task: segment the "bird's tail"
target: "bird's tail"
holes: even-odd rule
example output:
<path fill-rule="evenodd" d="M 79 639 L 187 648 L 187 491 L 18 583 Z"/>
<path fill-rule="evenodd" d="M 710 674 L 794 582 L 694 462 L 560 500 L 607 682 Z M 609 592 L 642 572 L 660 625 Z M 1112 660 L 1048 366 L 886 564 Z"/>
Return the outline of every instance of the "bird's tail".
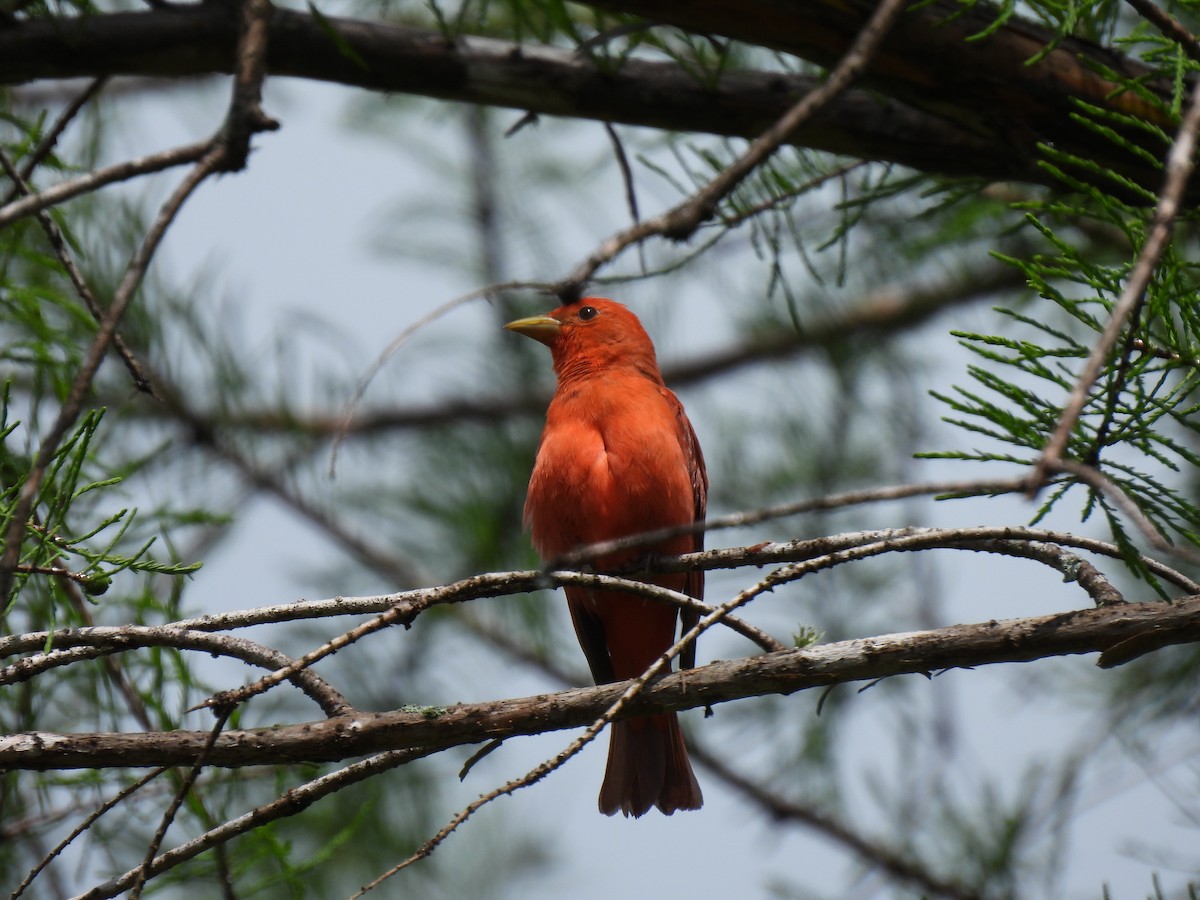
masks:
<path fill-rule="evenodd" d="M 655 805 L 663 814 L 670 815 L 677 810 L 699 809 L 703 803 L 702 793 L 694 775 L 676 714 L 669 713 L 615 722 L 612 726 L 606 771 L 599 798 L 599 810 L 608 816 L 620 811 L 626 816 L 640 817 Z"/>

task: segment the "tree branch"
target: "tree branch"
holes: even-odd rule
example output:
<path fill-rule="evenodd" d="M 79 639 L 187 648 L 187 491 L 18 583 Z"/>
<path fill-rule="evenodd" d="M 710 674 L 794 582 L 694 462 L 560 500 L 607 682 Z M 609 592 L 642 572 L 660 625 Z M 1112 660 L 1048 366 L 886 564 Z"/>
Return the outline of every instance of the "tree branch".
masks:
<path fill-rule="evenodd" d="M 845 94 L 787 141 L 798 146 L 896 162 L 924 171 L 1044 184 L 1050 179 L 1038 166 L 1038 142 L 1049 142 L 1065 152 L 1092 158 L 1146 187 L 1158 184 L 1158 170 L 1135 153 L 1121 151 L 1074 120 L 1076 98 L 1169 128 L 1168 113 L 1099 74 L 1103 67 L 1131 80 L 1146 79 L 1149 71 L 1130 59 L 1075 38 L 1058 39 L 1040 26 L 1013 18 L 982 41 L 963 40 L 989 26 L 999 12 L 984 2 L 965 9 L 945 1 L 906 15 L 868 75 L 877 95 L 861 91 Z M 680 66 L 630 59 L 611 71 L 568 51 L 467 36 L 449 40 L 440 32 L 273 10 L 267 30 L 267 70 L 272 74 L 331 81 L 365 88 L 662 129 L 754 138 L 815 86 L 815 80 L 772 72 L 723 73 L 715 85 L 703 84 Z M 110 75 L 186 76 L 233 71 L 237 26 L 218 3 L 92 16 L 77 19 L 24 21 L 0 31 L 0 83 L 14 84 L 36 79 Z M 713 0 L 683 4 L 625 0 L 590 4 L 649 17 L 703 34 L 719 34 L 777 49 L 829 66 L 840 59 L 875 7 L 867 0 L 775 3 Z M 1141 147 L 1153 140 L 1137 129 L 1122 134 Z M 1031 66 L 1028 60 L 1057 40 L 1055 48 Z"/>
<path fill-rule="evenodd" d="M 649 237 L 662 236 L 675 241 L 684 241 L 691 237 L 702 224 L 714 215 L 718 206 L 745 178 L 774 154 L 788 137 L 813 118 L 858 78 L 904 7 L 905 0 L 882 0 L 822 84 L 807 94 L 753 140 L 743 153 L 691 196 L 662 215 L 638 223 L 607 239 L 556 286 L 556 293 L 566 301 L 577 297 L 599 268 L 610 262 L 631 245 L 639 245 Z"/>
<path fill-rule="evenodd" d="M 989 263 L 940 282 L 906 287 L 888 286 L 867 295 L 854 307 L 841 314 L 816 319 L 801 332 L 791 328 L 773 329 L 697 358 L 663 366 L 664 379 L 674 388 L 698 384 L 720 375 L 761 364 L 791 359 L 808 351 L 877 340 L 919 326 L 935 316 L 987 298 L 1000 291 L 1020 289 L 1026 276 L 1016 266 Z M 351 420 L 343 414 L 294 413 L 271 410 L 222 411 L 218 414 L 187 408 L 180 417 L 200 435 L 212 435 L 228 430 L 295 432 L 332 439 L 343 435 L 366 435 L 471 422 L 498 422 L 511 417 L 543 415 L 549 398 L 537 392 L 484 398 L 444 398 L 435 404 L 355 414 Z M 144 406 L 134 411 L 157 416 L 178 411 L 173 402 L 165 405 Z M 389 345 L 389 351 L 412 333 L 411 327 Z M 466 296 L 473 299 L 498 288 L 491 286 Z M 386 351 L 368 373 L 373 376 Z M 357 402 L 360 386 L 346 408 Z M 457 304 L 465 299 L 461 296 L 450 302 Z M 424 317 L 412 327 L 422 325 L 428 317 Z"/>
<path fill-rule="evenodd" d="M 857 856 L 865 866 L 881 870 L 893 877 L 920 889 L 923 896 L 948 898 L 952 900 L 980 900 L 979 894 L 950 880 L 936 875 L 888 845 L 883 840 L 871 841 L 832 815 L 824 813 L 810 805 L 789 800 L 778 791 L 772 790 L 738 772 L 724 758 L 702 746 L 693 743 L 690 747 L 691 757 L 735 790 L 754 803 L 776 822 L 794 822 L 808 827 L 826 839 L 842 846 Z"/>
<path fill-rule="evenodd" d="M 1105 366 L 1125 324 L 1144 301 L 1147 287 L 1172 237 L 1176 216 L 1185 198 L 1187 186 L 1195 165 L 1195 150 L 1200 124 L 1200 81 L 1196 81 L 1184 117 L 1168 155 L 1166 172 L 1146 238 L 1101 336 L 1097 340 L 1065 404 L 1056 428 L 1048 440 L 1030 481 L 1030 495 L 1040 490 L 1048 474 L 1060 468 L 1072 433 L 1087 404 L 1090 393 Z"/>
<path fill-rule="evenodd" d="M 648 686 L 624 711 L 629 716 L 702 707 L 767 694 L 787 695 L 812 688 L 888 677 L 1104 651 L 1145 632 L 1155 632 L 1161 645 L 1200 641 L 1200 595 L 1173 603 L 1138 603 L 860 639 L 712 664 L 666 676 Z M 373 714 L 361 713 L 297 725 L 223 732 L 207 757 L 210 765 L 237 766 L 329 761 L 388 750 L 432 751 L 484 741 L 579 727 L 591 723 L 627 691 L 632 681 L 502 701 Z M 0 737 L 0 768 L 35 770 L 190 765 L 210 740 L 209 730 L 145 734 L 62 734 L 31 732 Z"/>
<path fill-rule="evenodd" d="M 1147 189 L 1156 189 L 1162 177 L 1156 167 L 1136 158 L 1140 147 L 1160 159 L 1166 147 L 1131 127 L 1115 129 L 1135 150 L 1090 135 L 1087 123 L 1079 121 L 1079 99 L 1107 111 L 1171 129 L 1171 86 L 1153 81 L 1150 70 L 1134 60 L 1081 38 L 1059 34 L 984 1 L 964 5 L 953 0 L 919 3 L 901 18 L 866 71 L 863 82 L 872 89 L 956 125 L 1011 155 L 1010 166 L 1036 169 L 1042 141 L 1124 175 Z M 700 34 L 717 35 L 795 55 L 831 67 L 842 57 L 877 7 L 877 0 L 695 0 L 686 4 L 665 0 L 589 0 L 589 6 L 635 15 Z"/>
<path fill-rule="evenodd" d="M 7 606 L 26 528 L 47 469 L 64 438 L 83 410 L 84 399 L 115 335 L 120 322 L 163 237 L 185 202 L 204 179 L 217 170 L 221 154 L 214 149 L 201 158 L 161 207 L 155 220 L 127 265 L 115 292 L 98 325 L 97 332 L 55 421 L 39 446 L 28 475 L 20 491 L 12 516 L 3 535 L 3 549 L 0 555 L 0 607 Z"/>
<path fill-rule="evenodd" d="M 573 584 L 629 592 L 665 602 L 692 605 L 697 601 L 665 588 L 613 575 L 561 570 L 485 573 L 444 585 L 383 595 L 305 601 L 202 616 L 157 626 L 117 626 L 32 632 L 0 638 L 0 657 L 41 650 L 48 644 L 61 648 L 73 646 L 114 650 L 159 645 L 208 652 L 230 649 L 201 641 L 199 633 L 344 616 L 360 616 L 396 610 L 400 613 L 392 622 L 407 627 L 425 610 L 437 606 Z M 978 549 L 1046 562 L 1076 580 L 1092 578 L 1089 570 L 1060 553 L 1050 560 L 1041 550 L 1025 551 L 1026 544 L 1068 547 L 1119 560 L 1125 558 L 1122 549 L 1111 543 L 1067 533 L 1025 527 L 989 526 L 963 529 L 909 528 L 854 532 L 806 540 L 760 543 L 752 546 L 715 549 L 674 557 L 656 557 L 651 572 L 727 569 L 742 566 L 806 562 L 828 567 L 872 555 L 933 549 Z M 1189 594 L 1200 594 L 1200 583 L 1145 555 L 1139 560 L 1151 573 Z M 811 501 L 767 510 L 780 516 L 839 507 L 835 500 L 864 502 L 869 491 L 828 497 L 829 502 Z M 910 491 L 878 491 L 887 500 L 925 494 L 936 488 L 965 487 L 973 483 L 944 483 Z M 1101 580 L 1084 586 L 1100 606 L 1112 600 Z M 737 514 L 713 523 L 737 527 L 744 520 L 763 521 L 767 515 Z M 586 548 L 595 555 L 631 543 L 611 543 Z M 11 678 L 22 662 L 0 671 L 0 678 Z M 764 642 L 749 629 L 740 632 L 751 640 Z M 659 534 L 680 532 L 651 532 L 647 540 L 660 540 Z M 725 624 L 739 632 L 736 620 L 725 619 Z"/>
<path fill-rule="evenodd" d="M 143 870 L 149 878 L 156 876 L 211 849 L 221 847 L 230 840 L 275 821 L 302 813 L 317 801 L 349 786 L 411 761 L 422 754 L 406 751 L 395 751 L 374 756 L 286 791 L 275 800 L 219 825 L 177 847 L 158 855 L 148 865 L 130 870 L 81 895 L 77 900 L 100 900 L 116 896 L 128 890 L 137 880 Z"/>
<path fill-rule="evenodd" d="M 0 685 L 18 684 L 35 677 L 51 669 L 113 653 L 153 647 L 167 647 L 229 657 L 270 671 L 287 670 L 286 680 L 290 680 L 329 716 L 339 715 L 353 710 L 345 698 L 312 670 L 305 668 L 289 669 L 294 661 L 283 653 L 244 638 L 178 627 L 174 625 L 154 626 L 124 625 L 69 628 L 54 632 L 49 641 L 35 642 L 29 634 L 6 637 L 0 657 L 51 644 L 54 649 L 32 655 L 0 669 Z"/>

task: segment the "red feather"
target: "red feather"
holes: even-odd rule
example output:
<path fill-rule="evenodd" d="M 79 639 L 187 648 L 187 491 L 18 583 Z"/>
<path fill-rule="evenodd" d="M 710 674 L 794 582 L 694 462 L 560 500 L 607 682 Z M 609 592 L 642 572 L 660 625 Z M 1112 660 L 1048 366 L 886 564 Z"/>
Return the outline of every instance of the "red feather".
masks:
<path fill-rule="evenodd" d="M 662 381 L 652 342 L 634 314 L 614 300 L 588 298 L 541 316 L 510 323 L 507 327 L 549 345 L 558 379 L 529 487 L 524 515 L 538 553 L 547 561 L 585 545 L 704 519 L 708 482 L 700 446 L 680 402 Z M 702 806 L 702 795 L 692 770 L 676 715 L 668 713 L 614 722 L 599 807 L 606 814 L 642 815 L 653 805 L 666 814 Z M 565 589 L 575 630 L 597 684 L 637 677 L 674 643 L 678 607 L 626 593 L 569 587 Z M 673 554 L 703 549 L 702 532 L 611 554 L 594 561 L 598 568 L 617 567 L 650 553 Z M 646 580 L 700 599 L 703 595 L 703 572 L 654 576 Z M 696 614 L 684 614 L 684 627 L 696 622 Z M 682 660 L 686 667 L 694 662 L 694 648 Z"/>

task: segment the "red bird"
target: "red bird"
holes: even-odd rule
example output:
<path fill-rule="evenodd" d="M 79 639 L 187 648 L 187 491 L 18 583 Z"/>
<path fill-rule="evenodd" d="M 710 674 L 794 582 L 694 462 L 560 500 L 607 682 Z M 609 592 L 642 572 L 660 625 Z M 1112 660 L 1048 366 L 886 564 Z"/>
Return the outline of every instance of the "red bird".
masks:
<path fill-rule="evenodd" d="M 546 562 L 585 545 L 704 519 L 708 482 L 702 454 L 693 429 L 678 399 L 663 383 L 652 342 L 635 315 L 624 306 L 609 299 L 587 298 L 547 314 L 511 322 L 505 327 L 549 346 L 559 384 L 549 407 L 523 514 L 537 552 Z M 653 805 L 665 814 L 702 807 L 703 797 L 694 775 L 676 715 L 672 712 L 619 721 L 612 725 L 606 773 L 598 801 L 602 813 L 641 816 Z M 574 628 L 597 684 L 639 677 L 674 641 L 678 607 L 631 594 L 578 587 L 565 587 Z M 651 553 L 674 554 L 703 549 L 703 535 L 698 532 L 594 559 L 597 568 L 615 568 Z M 703 572 L 656 575 L 649 582 L 702 598 Z M 683 656 L 683 667 L 694 664 L 694 648 Z M 697 615 L 684 613 L 684 628 L 694 624 Z"/>

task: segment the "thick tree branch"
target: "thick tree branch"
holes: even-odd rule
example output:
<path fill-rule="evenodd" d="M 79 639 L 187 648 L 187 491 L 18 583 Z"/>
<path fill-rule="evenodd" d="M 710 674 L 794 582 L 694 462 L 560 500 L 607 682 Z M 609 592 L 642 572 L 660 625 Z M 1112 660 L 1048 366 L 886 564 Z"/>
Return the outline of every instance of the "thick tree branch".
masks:
<path fill-rule="evenodd" d="M 647 687 L 626 709 L 626 716 L 695 708 L 768 694 L 790 694 L 806 689 L 894 676 L 1104 651 L 1142 634 L 1153 632 L 1159 645 L 1200 641 L 1200 595 L 1173 603 L 1140 603 L 866 638 L 712 664 L 665 677 Z M 584 726 L 594 721 L 629 688 L 630 681 L 531 697 L 408 712 L 364 713 L 290 726 L 223 732 L 207 756 L 211 765 L 234 766 L 330 761 L 387 750 L 406 749 L 429 751 L 484 741 Z M 160 734 L 59 734 L 36 732 L 0 737 L 0 768 L 42 770 L 191 764 L 209 741 L 210 731 L 179 731 Z"/>
<path fill-rule="evenodd" d="M 1080 100 L 1109 112 L 1141 119 L 1170 131 L 1169 86 L 1150 82 L 1147 68 L 1123 55 L 1080 38 L 1059 35 L 1035 23 L 1012 16 L 995 28 L 1004 13 L 986 1 L 966 5 L 950 0 L 918 4 L 896 24 L 865 74 L 864 85 L 959 126 L 1014 155 L 1013 166 L 1036 169 L 1040 143 L 1047 143 L 1131 178 L 1143 187 L 1156 190 L 1161 177 L 1157 170 L 1115 143 L 1088 136 L 1090 129 L 1078 119 Z M 789 53 L 828 67 L 840 59 L 877 7 L 877 0 L 697 0 L 685 4 L 664 0 L 588 0 L 590 6 L 636 15 L 698 33 L 719 35 Z M 1120 137 L 1162 159 L 1166 146 L 1119 126 Z M 1144 82 L 1136 92 L 1126 86 L 1136 81 Z"/>
<path fill-rule="evenodd" d="M 1049 183 L 1038 163 L 1039 142 L 1097 160 L 1146 187 L 1157 186 L 1158 170 L 1138 155 L 1119 150 L 1073 119 L 1076 98 L 1169 128 L 1168 114 L 1099 74 L 1102 65 L 1129 78 L 1145 78 L 1148 71 L 1129 59 L 1072 37 L 1063 40 L 1037 64 L 1026 65 L 1054 36 L 1037 25 L 1012 19 L 985 40 L 968 42 L 963 37 L 980 32 L 997 13 L 984 2 L 965 10 L 945 1 L 906 15 L 867 77 L 883 98 L 863 92 L 847 93 L 789 139 L 789 143 L 866 158 L 883 159 L 942 174 Z M 438 32 L 341 19 L 324 20 L 339 34 L 335 43 L 323 23 L 303 14 L 275 9 L 266 30 L 268 73 L 331 81 L 367 88 L 664 129 L 754 137 L 815 86 L 813 80 L 772 73 L 725 73 L 714 86 L 703 84 L 681 67 L 629 59 L 611 71 L 568 51 L 462 36 L 450 41 Z M 0 83 L 106 75 L 185 76 L 233 71 L 237 25 L 220 3 L 94 16 L 68 21 L 23 21 L 0 31 Z M 645 16 L 705 34 L 720 34 L 786 51 L 828 66 L 840 59 L 875 7 L 867 0 L 775 3 L 720 0 L 682 4 L 644 1 L 591 4 Z M 1126 137 L 1145 147 L 1151 138 L 1133 128 Z M 1156 157 L 1166 148 L 1151 146 Z"/>

